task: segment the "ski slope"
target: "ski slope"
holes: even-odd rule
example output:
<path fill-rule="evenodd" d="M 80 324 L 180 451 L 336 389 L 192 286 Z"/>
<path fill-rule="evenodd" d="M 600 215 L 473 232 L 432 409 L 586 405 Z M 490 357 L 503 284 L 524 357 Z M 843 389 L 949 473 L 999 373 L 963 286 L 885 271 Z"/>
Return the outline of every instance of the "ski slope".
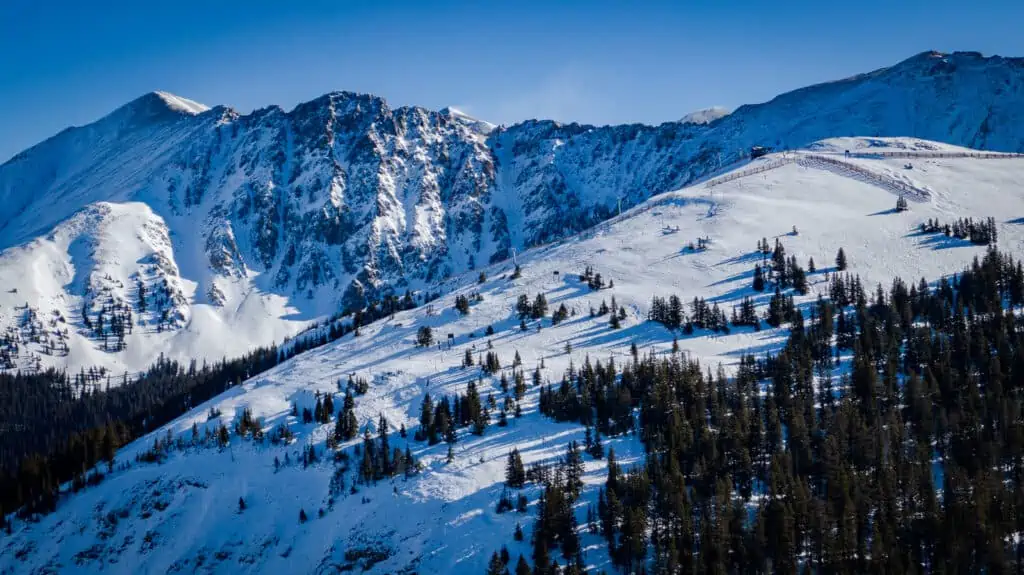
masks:
<path fill-rule="evenodd" d="M 539 488 L 528 485 L 529 513 L 494 513 L 502 488 L 506 454 L 516 446 L 526 462 L 556 460 L 570 440 L 583 441 L 581 426 L 554 423 L 536 412 L 537 388 L 531 387 L 522 403 L 524 416 L 503 429 L 492 424 L 481 438 L 461 429 L 453 463 L 446 463 L 446 444 L 429 447 L 411 439 L 425 392 L 435 397 L 463 391 L 470 380 L 482 377 L 481 395 L 502 396 L 497 379 L 460 365 L 467 348 L 475 357 L 493 346 L 507 375 L 517 351 L 528 375 L 543 362 L 543 378 L 557 382 L 571 363 L 579 366 L 588 358 L 627 360 L 632 342 L 643 352 L 668 353 L 673 334 L 644 319 L 652 296 L 704 297 L 729 312 L 745 295 L 757 298 L 761 313 L 769 295 L 750 288 L 758 239 L 779 240 L 802 265 L 813 256 L 818 272 L 810 275 L 808 301 L 827 291 L 834 256 L 841 246 L 868 291 L 878 283 L 888 286 L 894 276 L 932 281 L 959 270 L 986 249 L 951 237 L 918 234 L 917 225 L 928 219 L 997 218 L 1000 248 L 1012 254 L 1024 252 L 1024 158 L 984 159 L 955 154 L 952 147 L 909 139 L 845 139 L 822 142 L 804 151 L 769 156 L 743 168 L 751 173 L 711 186 L 703 184 L 663 194 L 576 237 L 519 254 L 522 276 L 511 280 L 511 261 L 485 269 L 488 279 L 478 285 L 475 271 L 441 285 L 443 296 L 430 305 L 403 312 L 291 360 L 232 389 L 118 453 L 118 461 L 132 463 L 103 482 L 63 501 L 57 512 L 31 524 L 16 521 L 13 535 L 0 540 L 0 572 L 227 573 L 332 572 L 343 567 L 375 573 L 481 573 L 493 551 L 507 544 L 513 558 L 528 553 Z M 374 428 L 380 413 L 393 425 L 392 445 L 405 449 L 398 426 L 409 428 L 408 444 L 425 469 L 415 478 L 387 480 L 327 503 L 333 464 L 326 458 L 303 469 L 301 450 L 311 443 L 321 449 L 333 425 L 304 424 L 290 414 L 291 404 L 312 408 L 316 392 L 332 392 L 353 373 L 370 381 L 369 392 L 355 398 L 358 421 Z M 256 445 L 233 436 L 227 449 L 190 447 L 173 453 L 162 465 L 134 463 L 135 456 L 166 435 L 189 438 L 191 428 L 230 423 L 247 407 L 270 429 L 287 422 L 297 437 L 289 446 Z M 679 346 L 708 367 L 733 365 L 743 353 L 762 354 L 779 348 L 786 330 L 734 328 L 730 335 L 680 334 Z M 522 332 L 514 310 L 518 295 L 545 292 L 551 312 L 563 303 L 576 314 L 554 328 L 549 319 Z M 833 153 L 880 178 L 857 177 L 802 161 L 800 155 Z M 576 512 L 580 524 L 604 477 L 605 462 L 586 457 L 587 485 Z M 873 151 L 917 149 L 950 152 L 946 157 L 897 158 L 844 155 L 870 145 Z M 610 329 L 607 316 L 592 318 L 588 311 L 613 297 L 629 311 L 621 329 Z M 623 466 L 642 461 L 643 449 L 634 437 L 607 438 Z M 886 178 L 894 178 L 928 193 L 900 213 Z M 580 534 L 588 565 L 610 569 L 603 539 L 585 532 Z M 592 292 L 577 276 L 589 265 L 615 286 Z M 453 310 L 454 297 L 478 292 L 484 297 L 466 317 Z M 418 328 L 429 325 L 442 345 L 424 349 L 413 346 Z M 707 250 L 688 250 L 698 237 L 711 238 Z M 526 529 L 526 542 L 511 539 L 517 521 Z M 238 497 L 245 497 L 247 510 L 238 512 Z M 292 461 L 275 471 L 274 459 Z M 223 415 L 208 421 L 211 406 Z M 311 519 L 298 522 L 299 508 Z"/>

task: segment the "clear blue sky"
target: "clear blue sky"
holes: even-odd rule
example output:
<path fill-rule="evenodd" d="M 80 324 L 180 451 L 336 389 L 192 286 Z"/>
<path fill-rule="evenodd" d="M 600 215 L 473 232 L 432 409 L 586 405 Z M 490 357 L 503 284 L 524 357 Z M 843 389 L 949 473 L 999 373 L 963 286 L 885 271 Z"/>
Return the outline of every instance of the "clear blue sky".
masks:
<path fill-rule="evenodd" d="M 451 104 L 496 124 L 536 117 L 601 124 L 676 120 L 688 111 L 713 105 L 735 106 L 766 100 L 784 91 L 889 65 L 924 50 L 971 50 L 1009 56 L 1024 56 L 1024 1 L 790 0 L 625 3 L 621 2 L 389 2 L 210 0 L 196 2 L 76 0 L 1 0 L 0 5 L 0 161 L 70 125 L 86 124 L 147 91 L 165 90 L 211 105 L 224 103 L 244 112 L 274 103 L 289 108 L 333 89 L 382 94 L 393 105 L 417 104 L 437 109 Z"/>

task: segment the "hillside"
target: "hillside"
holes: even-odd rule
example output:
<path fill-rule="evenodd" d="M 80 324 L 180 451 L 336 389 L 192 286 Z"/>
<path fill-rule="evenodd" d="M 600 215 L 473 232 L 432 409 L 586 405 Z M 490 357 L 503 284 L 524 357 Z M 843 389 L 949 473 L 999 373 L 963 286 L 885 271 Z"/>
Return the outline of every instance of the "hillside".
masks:
<path fill-rule="evenodd" d="M 297 333 L 313 320 L 411 289 L 421 296 L 449 278 L 507 260 L 513 252 L 568 237 L 660 193 L 677 189 L 737 165 L 754 144 L 786 150 L 835 136 L 913 136 L 971 148 L 1009 152 L 1024 152 L 1024 137 L 1016 128 L 1024 118 L 1024 68 L 1020 60 L 965 53 L 925 53 L 883 70 L 787 93 L 767 102 L 677 123 L 596 127 L 537 120 L 500 128 L 450 109 L 392 108 L 379 97 L 342 92 L 328 94 L 287 111 L 272 106 L 245 115 L 223 106 L 210 108 L 167 93 L 150 93 L 85 127 L 71 128 L 13 157 L 0 171 L 0 369 L 58 366 L 73 372 L 100 367 L 115 375 L 143 370 L 160 355 L 183 360 L 214 360 Z"/>
<path fill-rule="evenodd" d="M 841 247 L 870 295 L 878 283 L 888 289 L 894 277 L 934 282 L 969 265 L 987 249 L 967 240 L 919 230 L 927 220 L 995 219 L 1001 251 L 1020 254 L 1024 245 L 1024 159 L 909 138 L 837 138 L 784 154 L 772 154 L 692 186 L 658 195 L 585 232 L 516 255 L 522 276 L 513 278 L 513 262 L 503 261 L 452 277 L 437 287 L 445 295 L 429 304 L 380 321 L 250 379 L 117 453 L 118 468 L 99 485 L 67 497 L 56 512 L 33 523 L 15 521 L 12 535 L 0 540 L 0 573 L 71 572 L 334 572 L 352 569 L 375 573 L 484 572 L 491 553 L 506 544 L 513 556 L 531 556 L 530 536 L 541 488 L 531 481 L 522 492 L 529 500 L 529 513 L 496 513 L 509 452 L 517 447 L 525 464 L 553 461 L 565 453 L 567 441 L 584 441 L 584 428 L 577 423 L 557 423 L 538 412 L 541 388 L 528 384 L 534 370 L 557 387 L 565 371 L 612 358 L 620 366 L 632 361 L 631 348 L 669 358 L 675 336 L 682 353 L 699 361 L 704 370 L 736 372 L 741 355 L 779 352 L 789 333 L 788 326 L 734 327 L 729 333 L 673 332 L 647 319 L 653 296 L 679 295 L 685 305 L 698 296 L 729 314 L 748 296 L 763 315 L 772 292 L 752 290 L 753 268 L 767 257 L 754 248 L 764 239 L 780 242 L 801 266 L 813 257 L 817 270 L 808 274 L 808 293 L 794 298 L 804 310 L 820 295 L 828 298 L 836 253 Z M 376 435 L 379 415 L 387 418 L 393 446 L 410 452 L 423 468 L 418 474 L 358 484 L 357 437 L 338 447 L 354 457 L 347 463 L 332 463 L 327 442 L 335 423 L 306 423 L 290 409 L 312 408 L 325 393 L 340 407 L 349 377 L 368 381 L 366 393 L 355 395 L 354 417 Z M 527 389 L 507 427 L 497 426 L 497 408 L 481 437 L 461 428 L 449 463 L 445 442 L 432 446 L 414 439 L 423 398 L 465 393 L 471 381 L 478 382 L 480 396 L 502 400 L 501 375 L 514 382 L 516 370 L 526 374 Z M 167 233 L 151 210 L 134 203 L 99 208 L 60 224 L 47 240 L 3 257 L 29 257 L 44 250 L 82 254 L 75 237 L 98 243 L 121 226 L 150 230 L 115 261 L 161 260 L 167 249 Z M 192 440 L 193 425 L 200 435 L 237 424 L 247 409 L 269 436 L 283 424 L 295 435 L 289 444 L 257 442 L 232 434 L 226 446 Z M 584 485 L 575 512 L 581 525 L 587 505 L 595 505 L 607 471 L 607 460 L 585 457 Z M 644 460 L 640 435 L 621 434 L 602 438 L 624 468 Z M 613 571 L 603 537 L 580 530 L 583 555 L 588 567 Z M 543 320 L 527 319 L 524 332 L 516 313 L 517 299 L 545 294 L 549 310 Z M 136 461 L 164 437 L 182 440 L 155 464 Z M 591 311 L 613 301 L 626 311 L 619 330 Z M 498 373 L 462 365 L 467 352 L 475 360 L 493 351 L 501 361 Z M 592 290 L 580 277 L 588 266 L 603 277 L 604 287 Z M 439 344 L 416 347 L 417 332 L 429 325 Z M 82 281 L 77 268 L 59 270 L 57 286 Z M 90 267 L 93 278 L 122 273 L 106 263 Z M 741 109 L 709 125 L 719 131 L 732 118 L 752 117 Z M 470 298 L 470 312 L 463 316 L 453 308 L 459 296 Z M 551 313 L 564 304 L 570 316 L 552 326 Z M 170 284 L 188 299 L 196 288 L 183 281 Z M 345 466 L 342 489 L 331 492 L 332 477 Z M 1020 144 L 991 137 L 992 146 L 1020 150 Z M 837 380 L 848 369 L 850 350 L 833 372 Z M 517 522 L 528 532 L 523 543 L 511 538 Z M 901 193 L 910 203 L 907 212 L 893 209 Z M 502 142 L 524 126 L 490 136 Z M 303 465 L 310 445 L 320 460 Z M 89 261 L 112 262 L 99 249 Z M 153 274 L 179 275 L 156 264 Z M 510 168 L 499 152 L 498 174 Z"/>

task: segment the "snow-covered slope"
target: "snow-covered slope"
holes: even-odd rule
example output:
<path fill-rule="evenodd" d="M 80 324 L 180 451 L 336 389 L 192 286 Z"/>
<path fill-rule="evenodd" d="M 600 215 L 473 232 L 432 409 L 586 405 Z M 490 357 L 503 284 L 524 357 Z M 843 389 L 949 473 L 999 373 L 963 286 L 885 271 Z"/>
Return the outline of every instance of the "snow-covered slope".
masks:
<path fill-rule="evenodd" d="M 726 116 L 731 112 L 728 109 L 720 106 L 713 106 L 713 107 L 702 109 L 686 114 L 680 121 L 681 123 L 702 124 L 707 124 L 717 120 Z"/>
<path fill-rule="evenodd" d="M 963 268 L 985 248 L 938 234 L 919 234 L 918 225 L 932 217 L 947 222 L 962 217 L 996 217 L 1000 249 L 1013 253 L 1024 249 L 1024 157 L 972 157 L 973 151 L 912 139 L 844 138 L 817 143 L 810 150 L 770 155 L 708 182 L 658 196 L 585 233 L 519 254 L 522 276 L 512 280 L 508 261 L 485 269 L 488 279 L 478 285 L 475 274 L 453 277 L 445 286 L 453 291 L 429 306 L 401 313 L 289 361 L 236 387 L 120 452 L 117 460 L 127 463 L 168 433 L 189 443 L 193 423 L 199 430 L 233 422 L 248 407 L 268 430 L 287 422 L 296 436 L 289 446 L 260 445 L 232 436 L 229 447 L 186 447 L 173 451 L 162 465 L 136 463 L 61 503 L 58 511 L 35 524 L 15 523 L 14 534 L 0 542 L 0 572 L 326 572 L 347 567 L 375 573 L 483 573 L 489 554 L 504 544 L 529 557 L 529 533 L 538 492 L 529 487 L 530 514 L 496 513 L 507 452 L 517 446 L 527 464 L 560 457 L 568 441 L 583 438 L 583 429 L 573 424 L 556 424 L 536 413 L 537 389 L 531 386 L 523 401 L 523 416 L 504 428 L 491 425 L 483 436 L 460 435 L 452 463 L 446 463 L 446 444 L 431 447 L 411 439 L 423 397 L 464 391 L 469 381 L 482 376 L 481 393 L 502 397 L 499 379 L 460 365 L 467 348 L 473 356 L 495 350 L 507 376 L 517 351 L 528 374 L 543 363 L 543 378 L 557 381 L 572 362 L 579 368 L 588 358 L 628 360 L 631 344 L 663 354 L 671 347 L 672 333 L 644 320 L 652 296 L 704 297 L 729 311 L 743 296 L 754 296 L 762 313 L 768 296 L 750 288 L 760 238 L 777 239 L 802 263 L 813 257 L 819 270 L 809 276 L 810 299 L 827 292 L 833 257 L 841 246 L 869 290 L 894 278 L 934 280 Z M 421 474 L 337 494 L 331 506 L 328 501 L 335 465 L 326 457 L 304 469 L 301 453 L 310 444 L 322 451 L 332 425 L 304 424 L 290 413 L 290 406 L 312 407 L 316 392 L 331 393 L 352 374 L 370 381 L 368 392 L 355 398 L 358 422 L 375 426 L 379 413 L 388 418 L 395 447 L 409 447 L 425 468 Z M 680 347 L 709 366 L 735 364 L 742 353 L 764 353 L 783 344 L 784 330 L 738 328 L 724 336 L 699 331 L 679 340 Z M 518 295 L 545 293 L 552 310 L 563 304 L 575 314 L 556 327 L 548 319 L 521 332 L 514 310 Z M 606 463 L 586 457 L 587 482 L 578 516 L 594 500 Z M 610 329 L 607 316 L 592 318 L 588 311 L 613 298 L 629 312 L 620 330 Z M 587 564 L 607 568 L 606 548 L 598 536 L 581 533 Z M 608 439 L 625 464 L 641 460 L 642 450 L 634 437 Z M 615 286 L 592 292 L 577 276 L 589 265 Z M 922 194 L 911 197 L 910 211 L 896 212 L 893 180 Z M 428 348 L 413 347 L 416 331 L 426 324 L 446 345 Z M 482 294 L 466 317 L 452 309 L 456 295 Z M 877 152 L 919 150 L 913 159 L 880 157 Z M 517 521 L 527 529 L 526 543 L 515 543 L 511 537 Z M 711 240 L 706 251 L 687 248 L 700 236 Z M 401 424 L 410 430 L 410 440 L 398 438 Z M 343 476 L 350 486 L 357 464 Z M 246 498 L 246 510 L 238 512 L 238 497 Z M 223 415 L 209 420 L 211 406 Z M 311 518 L 299 523 L 300 508 Z"/>
<path fill-rule="evenodd" d="M 291 335 L 286 323 L 262 324 L 264 317 L 284 316 L 290 311 L 283 298 L 269 294 L 233 293 L 234 307 L 227 309 L 203 303 L 195 281 L 181 276 L 168 226 L 144 202 L 112 203 L 96 202 L 60 223 L 47 235 L 0 253 L 0 286 L 18 286 L 0 291 L 0 325 L 7 325 L 6 342 L 18 341 L 18 357 L 32 359 L 19 367 L 28 368 L 43 366 L 42 357 L 76 366 L 109 366 L 111 357 L 118 357 L 126 366 L 145 366 L 152 362 L 154 349 L 176 358 L 237 356 L 256 346 Z M 243 290 L 244 282 L 224 282 L 225 289 Z M 209 348 L 211 342 L 218 342 L 215 350 Z"/>
<path fill-rule="evenodd" d="M 1020 59 L 984 58 L 974 53 L 925 53 L 886 69 L 789 93 L 763 104 L 744 106 L 714 122 L 594 127 L 535 120 L 500 129 L 452 109 L 390 108 L 380 97 L 334 92 L 286 111 L 273 106 L 243 116 L 226 107 L 209 108 L 162 92 L 146 95 L 87 127 L 69 129 L 0 165 L 0 250 L 13 267 L 3 273 L 14 282 L 0 287 L 19 290 L 0 299 L 3 328 L 21 329 L 14 319 L 25 311 L 42 318 L 64 314 L 68 329 L 91 341 L 92 348 L 53 355 L 47 347 L 8 331 L 17 366 L 56 365 L 78 370 L 91 360 L 116 372 L 144 369 L 157 355 L 219 357 L 227 352 L 211 334 L 251 332 L 240 344 L 268 342 L 301 329 L 306 321 L 392 293 L 428 288 L 450 277 L 503 260 L 519 250 L 570 236 L 658 194 L 702 179 L 742 161 L 751 146 L 796 147 L 833 136 L 916 136 L 979 149 L 1024 151 L 1024 65 Z M 170 245 L 163 258 L 177 267 L 182 299 L 175 299 L 175 319 L 156 331 L 134 330 L 123 351 L 103 351 L 103 335 L 87 335 L 102 308 L 85 322 L 83 294 L 58 278 L 29 273 L 16 262 L 43 261 L 53 270 L 76 258 L 56 251 L 13 257 L 8 250 L 37 250 L 57 227 L 104 204 L 142 203 L 165 228 Z M 131 288 L 149 263 L 117 264 L 111 280 L 123 284 L 123 300 L 138 301 Z M 189 333 L 168 338 L 162 329 Z"/>

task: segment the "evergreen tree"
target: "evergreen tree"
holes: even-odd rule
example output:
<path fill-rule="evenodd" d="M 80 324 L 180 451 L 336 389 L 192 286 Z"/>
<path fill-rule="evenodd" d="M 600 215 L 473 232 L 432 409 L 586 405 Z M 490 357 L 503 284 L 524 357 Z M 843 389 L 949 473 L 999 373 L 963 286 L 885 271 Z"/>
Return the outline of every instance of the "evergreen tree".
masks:
<path fill-rule="evenodd" d="M 434 341 L 432 329 L 428 326 L 421 326 L 417 332 L 417 345 L 424 347 L 432 346 Z"/>
<path fill-rule="evenodd" d="M 331 393 L 325 394 L 322 410 L 322 419 L 321 423 L 329 423 L 334 415 L 335 408 L 333 398 Z"/>
<path fill-rule="evenodd" d="M 836 267 L 838 271 L 845 271 L 847 268 L 847 259 L 843 248 L 839 248 L 835 260 Z"/>
<path fill-rule="evenodd" d="M 505 484 L 509 487 L 515 489 L 521 488 L 525 485 L 526 477 L 525 469 L 518 449 L 515 448 L 509 453 L 506 468 L 506 475 Z"/>
<path fill-rule="evenodd" d="M 431 397 L 428 391 L 425 395 L 421 404 L 420 421 L 420 426 L 416 433 L 415 439 L 422 441 L 430 437 L 431 444 L 437 444 L 437 430 L 434 424 L 434 405 Z"/>
<path fill-rule="evenodd" d="M 498 553 L 499 552 L 493 552 L 486 571 L 487 575 L 509 575 L 509 572 L 506 566 L 502 561 Z"/>
<path fill-rule="evenodd" d="M 604 455 L 604 448 L 600 432 L 595 433 L 593 443 L 588 451 L 589 454 L 595 459 L 603 459 Z"/>
<path fill-rule="evenodd" d="M 515 571 L 515 575 L 531 575 L 532 572 L 529 566 L 524 557 L 520 555 L 517 561 Z"/>
<path fill-rule="evenodd" d="M 757 264 L 754 269 L 753 284 L 752 288 L 756 291 L 760 292 L 765 289 L 765 285 L 764 278 L 761 266 Z"/>
<path fill-rule="evenodd" d="M 530 303 L 529 296 L 526 294 L 520 294 L 517 300 L 516 309 L 519 319 L 522 320 L 531 316 L 533 308 Z"/>
<path fill-rule="evenodd" d="M 347 390 L 343 402 L 342 412 L 335 423 L 334 438 L 336 442 L 348 441 L 355 438 L 358 433 L 358 425 L 354 411 L 355 403 L 351 390 Z"/>
<path fill-rule="evenodd" d="M 609 327 L 613 329 L 617 329 L 621 328 L 621 323 L 618 314 L 612 313 L 610 317 Z"/>
<path fill-rule="evenodd" d="M 540 319 L 547 315 L 548 307 L 547 301 L 543 293 L 538 293 L 531 308 L 530 314 L 533 319 Z"/>
<path fill-rule="evenodd" d="M 470 304 L 469 299 L 465 294 L 461 294 L 456 296 L 455 301 L 455 309 L 462 315 L 468 315 L 470 312 Z"/>

